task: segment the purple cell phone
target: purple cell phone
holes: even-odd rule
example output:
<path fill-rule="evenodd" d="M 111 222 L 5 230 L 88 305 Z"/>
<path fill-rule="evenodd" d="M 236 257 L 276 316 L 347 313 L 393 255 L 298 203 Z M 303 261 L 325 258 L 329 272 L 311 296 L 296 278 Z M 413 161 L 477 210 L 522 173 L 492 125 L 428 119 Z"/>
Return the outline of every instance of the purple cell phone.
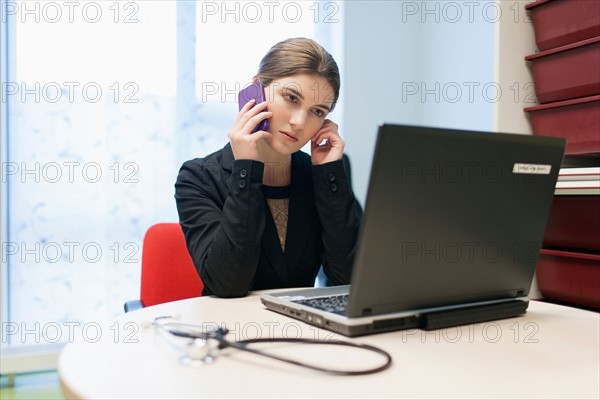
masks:
<path fill-rule="evenodd" d="M 256 99 L 255 105 L 256 104 L 262 103 L 266 98 L 264 89 L 263 85 L 258 82 L 256 82 L 251 85 L 245 88 L 240 91 L 238 96 L 239 110 L 241 110 L 244 105 L 252 99 Z M 256 132 L 260 130 L 266 131 L 269 129 L 269 125 L 268 118 L 260 122 L 254 129 L 252 133 Z"/>

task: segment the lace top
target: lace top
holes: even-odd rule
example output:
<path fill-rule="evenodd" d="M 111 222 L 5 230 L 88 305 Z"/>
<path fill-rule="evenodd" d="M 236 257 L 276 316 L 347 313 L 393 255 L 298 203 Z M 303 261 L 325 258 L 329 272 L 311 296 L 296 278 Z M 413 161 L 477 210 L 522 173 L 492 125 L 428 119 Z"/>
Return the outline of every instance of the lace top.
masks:
<path fill-rule="evenodd" d="M 285 247 L 287 231 L 289 206 L 290 190 L 291 186 L 280 187 L 276 187 L 263 185 L 263 191 L 270 209 L 277 231 L 282 251 L 285 251 Z"/>

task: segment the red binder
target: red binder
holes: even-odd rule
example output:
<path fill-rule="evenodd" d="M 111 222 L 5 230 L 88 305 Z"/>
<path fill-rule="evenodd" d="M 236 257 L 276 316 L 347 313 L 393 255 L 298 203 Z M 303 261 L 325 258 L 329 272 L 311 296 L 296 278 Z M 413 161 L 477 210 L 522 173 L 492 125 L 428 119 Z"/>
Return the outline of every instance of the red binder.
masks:
<path fill-rule="evenodd" d="M 600 46 L 600 36 L 597 37 L 555 48 L 531 55 L 524 58 L 532 63 L 535 86 L 535 92 L 540 103 L 547 103 L 600 94 Z"/>
<path fill-rule="evenodd" d="M 529 113 L 531 125 L 534 135 L 565 137 L 567 140 L 566 155 L 600 154 L 600 108 L 600 95 L 524 108 Z"/>
<path fill-rule="evenodd" d="M 561 301 L 600 310 L 600 254 L 579 253 L 546 249 L 542 249 L 536 270 L 537 281 L 540 291 L 545 298 Z"/>
<path fill-rule="evenodd" d="M 584 40 L 596 36 L 600 36 L 600 1 L 594 0 L 540 0 L 527 4 L 525 8 L 531 11 L 534 27 L 535 37 L 536 43 L 540 51 L 562 46 L 571 43 Z"/>
<path fill-rule="evenodd" d="M 600 252 L 600 196 L 572 195 L 555 196 L 547 225 L 543 242 L 544 247 L 564 248 L 587 252 Z"/>

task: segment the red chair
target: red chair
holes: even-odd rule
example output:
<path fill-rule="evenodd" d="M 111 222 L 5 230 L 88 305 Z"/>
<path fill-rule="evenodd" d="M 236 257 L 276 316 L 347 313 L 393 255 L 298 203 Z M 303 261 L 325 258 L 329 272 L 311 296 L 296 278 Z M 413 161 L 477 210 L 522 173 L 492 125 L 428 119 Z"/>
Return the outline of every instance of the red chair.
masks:
<path fill-rule="evenodd" d="M 124 304 L 125 312 L 145 307 L 173 301 L 201 296 L 203 286 L 186 246 L 184 235 L 179 223 L 159 223 L 150 227 L 146 233 L 143 241 L 142 254 L 141 289 L 140 300 L 129 301 Z"/>

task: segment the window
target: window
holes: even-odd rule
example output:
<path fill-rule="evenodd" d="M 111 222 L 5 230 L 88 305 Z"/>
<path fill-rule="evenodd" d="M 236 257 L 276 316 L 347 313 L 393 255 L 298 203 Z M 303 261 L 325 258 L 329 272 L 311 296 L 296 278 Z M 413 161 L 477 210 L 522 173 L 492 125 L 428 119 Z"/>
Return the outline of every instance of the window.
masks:
<path fill-rule="evenodd" d="M 341 2 L 234 2 L 127 0 L 58 2 L 2 1 L 2 114 L 8 117 L 2 119 L 2 348 L 18 351 L 50 345 L 59 346 L 85 333 L 86 326 L 121 313 L 124 301 L 139 298 L 141 243 L 146 229 L 156 222 L 177 221 L 173 186 L 182 161 L 209 153 L 225 145 L 227 131 L 237 111 L 237 91 L 250 81 L 267 49 L 281 39 L 296 36 L 314 37 L 328 47 L 341 64 L 339 39 Z"/>

